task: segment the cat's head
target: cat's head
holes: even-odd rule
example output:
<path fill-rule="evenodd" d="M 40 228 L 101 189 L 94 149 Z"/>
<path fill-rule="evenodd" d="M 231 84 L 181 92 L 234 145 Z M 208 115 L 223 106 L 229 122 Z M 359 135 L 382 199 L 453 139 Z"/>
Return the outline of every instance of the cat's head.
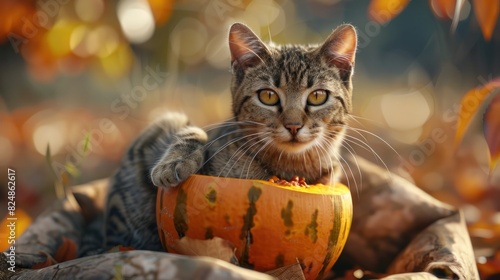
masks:
<path fill-rule="evenodd" d="M 347 115 L 351 110 L 352 78 L 357 41 L 356 32 L 352 25 L 341 25 L 332 32 L 323 44 L 315 46 L 287 45 L 283 46 L 266 45 L 245 25 L 236 22 L 230 29 L 229 40 L 233 77 L 231 88 L 233 101 L 233 113 L 237 121 L 257 122 L 254 128 L 273 141 L 272 145 L 281 150 L 293 153 L 303 152 L 326 139 L 330 143 L 341 139 L 344 131 Z"/>

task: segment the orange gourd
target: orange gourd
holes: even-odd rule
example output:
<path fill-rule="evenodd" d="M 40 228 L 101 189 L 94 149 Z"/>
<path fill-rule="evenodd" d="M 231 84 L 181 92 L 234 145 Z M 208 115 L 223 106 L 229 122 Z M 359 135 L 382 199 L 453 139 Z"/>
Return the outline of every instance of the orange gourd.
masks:
<path fill-rule="evenodd" d="M 218 237 L 228 241 L 235 249 L 235 254 L 241 266 L 263 272 L 299 262 L 307 279 L 320 279 L 330 270 L 342 251 L 350 229 L 352 217 L 352 203 L 350 193 L 347 187 L 341 184 L 330 186 L 318 184 L 307 187 L 283 186 L 266 181 L 214 177 L 199 175 L 193 175 L 180 186 L 173 188 L 160 188 L 157 197 L 157 219 L 160 237 L 164 247 L 168 252 L 177 253 L 174 244 L 184 236 L 192 239 L 205 240 Z"/>

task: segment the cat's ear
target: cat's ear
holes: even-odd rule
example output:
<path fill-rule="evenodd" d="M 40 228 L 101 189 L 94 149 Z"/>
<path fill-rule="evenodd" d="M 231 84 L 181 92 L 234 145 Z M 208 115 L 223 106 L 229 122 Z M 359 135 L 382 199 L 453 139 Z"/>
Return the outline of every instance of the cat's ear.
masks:
<path fill-rule="evenodd" d="M 234 68 L 235 65 L 244 70 L 250 67 L 253 67 L 263 62 L 270 55 L 269 51 L 263 42 L 246 26 L 240 23 L 236 23 L 231 26 L 229 36 L 229 45 L 231 57 L 231 64 Z"/>
<path fill-rule="evenodd" d="M 345 24 L 336 28 L 325 41 L 321 47 L 320 51 L 325 60 L 328 64 L 336 67 L 341 70 L 341 76 L 343 76 L 343 80 L 351 78 L 350 77 L 354 66 L 355 56 L 357 45 L 357 34 L 355 28 L 349 24 Z"/>

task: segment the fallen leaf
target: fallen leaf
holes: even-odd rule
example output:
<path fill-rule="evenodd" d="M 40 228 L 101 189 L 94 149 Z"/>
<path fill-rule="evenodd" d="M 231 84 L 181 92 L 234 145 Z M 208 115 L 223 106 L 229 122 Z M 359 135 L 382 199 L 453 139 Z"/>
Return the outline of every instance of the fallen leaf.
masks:
<path fill-rule="evenodd" d="M 175 2 L 174 0 L 148 0 L 148 2 L 151 8 L 156 24 L 163 24 L 168 20 L 172 13 Z"/>
<path fill-rule="evenodd" d="M 500 95 L 496 95 L 491 102 L 487 108 L 484 115 L 483 122 L 483 130 L 485 138 L 489 148 L 490 156 L 490 172 L 494 169 L 500 158 Z"/>
<path fill-rule="evenodd" d="M 119 246 L 115 246 L 108 250 L 108 253 L 122 252 L 131 251 L 135 250 L 135 248 L 129 246 L 117 245 Z"/>
<path fill-rule="evenodd" d="M 77 257 L 78 246 L 74 240 L 64 237 L 63 236 L 63 241 L 62 243 L 57 250 L 57 251 L 54 256 L 54 258 L 58 263 L 74 259 Z"/>
<path fill-rule="evenodd" d="M 31 268 L 34 269 L 39 269 L 47 267 L 58 263 L 51 255 L 46 252 L 42 251 L 39 251 L 38 253 L 45 256 L 46 258 L 47 259 L 43 262 L 34 264 Z"/>
<path fill-rule="evenodd" d="M 500 1 L 496 0 L 473 0 L 473 4 L 474 10 L 476 17 L 481 29 L 483 36 L 486 41 L 490 41 L 495 27 L 496 23 L 500 10 Z"/>
<path fill-rule="evenodd" d="M 456 5 L 457 0 L 430 0 L 429 4 L 430 4 L 432 10 L 437 17 L 444 19 L 453 19 L 451 18 L 456 16 L 455 15 L 458 5 Z M 463 0 L 458 0 L 459 3 Z"/>
<path fill-rule="evenodd" d="M 486 97 L 495 89 L 500 87 L 500 78 L 497 78 L 490 81 L 483 86 L 477 87 L 467 92 L 462 98 L 460 104 L 460 108 L 458 116 L 457 127 L 455 137 L 455 146 L 458 147 L 458 145 L 462 140 L 466 130 L 470 123 L 474 115 L 479 108 Z"/>
<path fill-rule="evenodd" d="M 221 238 L 217 237 L 207 240 L 202 240 L 190 238 L 185 236 L 171 245 L 169 246 L 175 251 L 180 254 L 190 256 L 207 256 L 212 257 L 226 261 L 234 264 L 238 264 L 237 259 L 234 253 L 235 249 L 230 242 Z"/>
<path fill-rule="evenodd" d="M 387 22 L 391 20 L 395 17 L 402 12 L 402 11 L 408 4 L 410 0 L 372 0 L 368 8 L 368 17 L 372 20 L 378 23 L 382 24 Z"/>
<path fill-rule="evenodd" d="M 295 264 L 293 264 L 275 269 L 270 271 L 265 272 L 265 273 L 274 277 L 279 280 L 305 280 L 305 277 L 301 266 L 298 260 Z"/>

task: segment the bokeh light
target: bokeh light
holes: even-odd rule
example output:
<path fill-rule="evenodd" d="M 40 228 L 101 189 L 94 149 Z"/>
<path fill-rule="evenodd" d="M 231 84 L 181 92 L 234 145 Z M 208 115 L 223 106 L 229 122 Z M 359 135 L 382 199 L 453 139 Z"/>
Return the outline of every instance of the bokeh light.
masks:
<path fill-rule="evenodd" d="M 105 7 L 105 5 L 103 0 L 75 0 L 75 11 L 78 17 L 83 21 L 90 22 L 94 22 L 98 20 L 103 14 Z"/>
<path fill-rule="evenodd" d="M 170 39 L 170 44 L 171 44 L 173 53 L 186 63 L 193 64 L 197 63 L 202 60 L 205 54 L 204 50 L 207 43 L 208 37 L 207 30 L 201 22 L 195 19 L 183 19 L 172 32 Z"/>
<path fill-rule="evenodd" d="M 110 77 L 114 77 L 115 78 L 120 77 L 129 71 L 132 65 L 133 59 L 133 55 L 128 45 L 122 43 L 112 50 L 109 55 L 100 57 L 100 64 L 104 73 Z"/>
<path fill-rule="evenodd" d="M 88 26 L 82 24 L 74 29 L 71 35 L 70 42 L 70 47 L 73 53 L 83 58 L 95 55 L 102 57 L 108 56 L 115 51 L 119 43 L 119 39 L 114 29 L 106 25 L 99 26 L 93 29 Z"/>
<path fill-rule="evenodd" d="M 48 45 L 50 49 L 55 56 L 62 57 L 70 53 L 71 51 L 70 43 L 70 39 L 74 30 L 77 26 L 76 22 L 61 20 L 56 23 L 48 32 L 46 36 Z"/>
<path fill-rule="evenodd" d="M 409 92 L 405 91 L 403 92 L 397 92 L 384 95 L 381 100 L 381 111 L 389 127 L 399 130 L 409 130 L 422 127 L 431 115 L 430 108 L 426 99 L 421 92 L 417 91 Z"/>
<path fill-rule="evenodd" d="M 51 154 L 55 155 L 60 153 L 65 143 L 65 123 L 61 121 L 57 121 L 52 123 L 47 124 L 43 124 L 36 128 L 33 133 L 33 141 L 36 151 L 42 155 L 46 155 L 47 147 L 50 145 Z"/>
<path fill-rule="evenodd" d="M 137 44 L 142 43 L 151 38 L 155 29 L 155 21 L 149 4 L 144 0 L 120 0 L 117 11 L 120 25 L 124 34 L 129 41 Z"/>

